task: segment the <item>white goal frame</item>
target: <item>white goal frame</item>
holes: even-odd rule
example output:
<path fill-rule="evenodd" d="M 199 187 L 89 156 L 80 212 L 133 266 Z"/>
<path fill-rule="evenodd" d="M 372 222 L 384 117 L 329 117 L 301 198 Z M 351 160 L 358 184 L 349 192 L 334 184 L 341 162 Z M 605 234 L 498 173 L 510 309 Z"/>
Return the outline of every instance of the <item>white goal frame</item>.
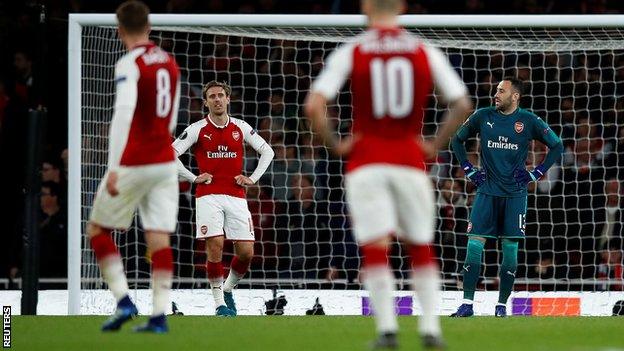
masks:
<path fill-rule="evenodd" d="M 68 46 L 68 148 L 69 152 L 68 189 L 68 315 L 80 315 L 81 289 L 81 212 L 82 208 L 81 197 L 81 112 L 82 108 L 81 89 L 82 27 L 87 26 L 116 26 L 115 14 L 69 14 Z M 405 15 L 400 17 L 400 23 L 411 28 L 440 28 L 447 27 L 460 28 L 464 27 L 477 28 L 482 27 L 497 28 L 564 28 L 568 27 L 587 28 L 624 28 L 624 15 Z M 304 27 L 308 26 L 321 27 L 362 27 L 366 25 L 366 18 L 362 15 L 242 15 L 238 14 L 204 15 L 151 14 L 150 19 L 152 26 L 237 26 Z"/>

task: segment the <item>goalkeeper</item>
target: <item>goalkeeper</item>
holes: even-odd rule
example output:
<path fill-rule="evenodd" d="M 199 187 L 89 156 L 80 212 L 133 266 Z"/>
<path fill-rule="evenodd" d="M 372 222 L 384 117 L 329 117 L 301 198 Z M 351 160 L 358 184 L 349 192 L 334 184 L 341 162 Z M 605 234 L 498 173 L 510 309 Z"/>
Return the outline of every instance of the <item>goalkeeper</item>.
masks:
<path fill-rule="evenodd" d="M 527 183 L 540 179 L 554 163 L 560 159 L 563 149 L 561 140 L 544 121 L 531 112 L 518 107 L 522 93 L 522 82 L 515 78 L 506 78 L 499 83 L 494 98 L 496 105 L 476 110 L 458 131 L 452 140 L 452 149 L 467 177 L 478 189 L 471 213 L 467 231 L 469 237 L 466 256 L 462 271 L 463 275 L 464 301 L 452 317 L 468 317 L 473 315 L 473 303 L 477 281 L 480 275 L 482 255 L 486 238 L 502 239 L 503 260 L 500 269 L 500 289 L 498 302 L 495 308 L 495 317 L 506 317 L 506 302 L 512 291 L 517 265 L 518 242 L 525 237 L 527 201 Z M 524 168 L 531 140 L 537 140 L 548 146 L 549 150 L 543 162 L 530 171 Z M 481 169 L 477 168 L 468 161 L 464 144 L 469 138 L 479 134 L 481 149 Z"/>

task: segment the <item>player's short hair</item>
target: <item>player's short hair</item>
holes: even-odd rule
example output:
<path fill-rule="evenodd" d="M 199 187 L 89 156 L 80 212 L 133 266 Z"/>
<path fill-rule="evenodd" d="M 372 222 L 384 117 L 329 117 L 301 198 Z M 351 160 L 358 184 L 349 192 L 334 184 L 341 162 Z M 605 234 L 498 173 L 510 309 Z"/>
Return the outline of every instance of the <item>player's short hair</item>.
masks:
<path fill-rule="evenodd" d="M 123 2 L 116 10 L 116 16 L 120 27 L 130 33 L 142 33 L 146 31 L 149 26 L 149 22 L 148 18 L 149 14 L 149 8 L 142 1 L 134 0 Z"/>
<path fill-rule="evenodd" d="M 202 90 L 202 98 L 207 101 L 207 96 L 206 96 L 209 89 L 213 87 L 220 87 L 224 90 L 227 97 L 231 95 L 232 90 L 230 86 L 226 83 L 213 80 L 204 85 L 203 89 Z"/>
<path fill-rule="evenodd" d="M 506 77 L 502 80 L 504 81 L 508 81 L 510 82 L 513 89 L 522 97 L 524 93 L 524 82 L 519 79 L 515 77 Z"/>
<path fill-rule="evenodd" d="M 374 11 L 385 12 L 396 12 L 400 10 L 402 4 L 403 4 L 404 0 L 367 0 L 370 4 L 372 8 Z"/>

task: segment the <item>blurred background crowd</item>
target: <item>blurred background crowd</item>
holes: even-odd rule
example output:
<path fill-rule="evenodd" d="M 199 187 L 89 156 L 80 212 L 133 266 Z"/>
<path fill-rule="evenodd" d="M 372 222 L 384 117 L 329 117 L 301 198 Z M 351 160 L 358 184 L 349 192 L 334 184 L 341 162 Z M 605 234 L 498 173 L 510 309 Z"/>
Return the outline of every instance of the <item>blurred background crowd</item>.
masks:
<path fill-rule="evenodd" d="M 539 114 L 562 137 L 566 149 L 561 162 L 530 187 L 527 238 L 522 245 L 517 289 L 574 289 L 595 290 L 624 289 L 622 208 L 624 171 L 624 52 L 619 50 L 582 52 L 542 53 L 450 50 L 449 57 L 467 84 L 476 107 L 489 106 L 497 83 L 503 76 L 516 75 L 527 81 L 528 94 L 521 104 Z M 233 87 L 231 114 L 247 120 L 273 147 L 277 156 L 265 176 L 247 191 L 258 243 L 250 277 L 254 279 L 314 280 L 335 286 L 358 287 L 358 251 L 353 239 L 342 186 L 342 161 L 329 156 L 314 140 L 303 120 L 301 107 L 311 79 L 316 76 L 333 44 L 290 40 L 246 38 L 225 35 L 154 32 L 154 40 L 173 53 L 181 66 L 185 84 L 177 134 L 204 115 L 201 100 L 201 84 L 213 79 L 229 82 Z M 41 252 L 41 277 L 64 278 L 67 271 L 67 13 L 111 13 L 121 1 L 52 0 L 48 1 L 0 2 L 0 153 L 0 197 L 5 205 L 0 213 L 0 282 L 0 288 L 14 288 L 22 268 L 23 222 L 27 110 L 44 108 L 48 111 L 41 176 L 40 208 Z M 464 256 L 465 234 L 475 189 L 463 181 L 463 174 L 449 152 L 442 152 L 429 168 L 437 189 L 439 212 L 435 244 L 447 287 L 453 288 Z M 601 14 L 623 12 L 624 4 L 616 0 L 520 1 L 499 2 L 486 0 L 440 1 L 409 1 L 408 13 L 544 14 L 548 13 Z M 146 1 L 154 13 L 358 13 L 358 1 L 212 0 Z M 181 183 L 180 225 L 173 241 L 177 249 L 178 277 L 200 277 L 205 274 L 202 242 L 195 240 L 192 186 Z M 329 109 L 337 129 L 347 134 L 351 118 L 350 97 L 345 91 Z M 82 167 L 89 167 L 105 153 L 107 130 L 103 127 L 90 136 Z M 123 255 L 145 257 L 144 247 L 130 244 L 141 239 L 141 231 L 132 231 L 120 238 Z M 485 284 L 495 286 L 497 254 L 496 242 L 489 242 L 486 251 Z M 409 265 L 399 245 L 394 246 L 392 255 L 397 276 L 406 276 Z M 426 132 L 431 134 L 441 114 L 433 99 L 426 116 Z M 147 278 L 149 270 L 148 260 L 127 260 L 127 269 Z M 536 142 L 527 161 L 528 166 L 540 163 L 547 150 Z M 478 143 L 475 139 L 467 144 L 473 163 L 478 164 Z M 255 169 L 255 153 L 250 149 L 245 165 L 247 172 Z M 47 25 L 39 25 L 40 3 L 47 5 Z M 193 168 L 194 162 L 186 155 L 182 160 Z M 575 281 L 581 279 L 595 279 L 589 284 Z M 93 178 L 83 188 L 95 187 Z"/>

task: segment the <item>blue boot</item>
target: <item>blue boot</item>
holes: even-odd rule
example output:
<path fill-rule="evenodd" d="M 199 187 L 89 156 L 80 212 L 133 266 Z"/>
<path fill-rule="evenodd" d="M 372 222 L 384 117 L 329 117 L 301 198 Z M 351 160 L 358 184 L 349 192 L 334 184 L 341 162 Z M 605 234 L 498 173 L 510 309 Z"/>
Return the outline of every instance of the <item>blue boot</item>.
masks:
<path fill-rule="evenodd" d="M 234 317 L 235 316 L 237 315 L 237 311 L 235 302 L 233 297 L 233 293 L 231 292 L 225 292 L 224 290 L 224 299 L 228 308 L 234 313 Z"/>
<path fill-rule="evenodd" d="M 237 314 L 225 305 L 220 305 L 222 306 L 218 306 L 216 310 L 216 316 L 233 317 Z"/>
<path fill-rule="evenodd" d="M 162 334 L 168 332 L 168 328 L 165 315 L 163 313 L 162 315 L 154 316 L 149 319 L 147 323 L 140 326 L 135 327 L 134 330 L 136 332 L 144 332 Z"/>
<path fill-rule="evenodd" d="M 506 310 L 506 306 L 504 305 L 496 305 L 495 310 L 495 317 L 506 317 L 507 315 Z"/>
<path fill-rule="evenodd" d="M 472 304 L 463 304 L 461 305 L 460 305 L 457 311 L 450 316 L 452 317 L 470 317 L 474 315 L 473 306 Z"/>
<path fill-rule="evenodd" d="M 130 299 L 127 295 L 119 301 L 116 310 L 112 316 L 103 324 L 101 330 L 104 331 L 116 331 L 120 329 L 123 324 L 138 315 L 138 311 L 134 303 Z"/>

